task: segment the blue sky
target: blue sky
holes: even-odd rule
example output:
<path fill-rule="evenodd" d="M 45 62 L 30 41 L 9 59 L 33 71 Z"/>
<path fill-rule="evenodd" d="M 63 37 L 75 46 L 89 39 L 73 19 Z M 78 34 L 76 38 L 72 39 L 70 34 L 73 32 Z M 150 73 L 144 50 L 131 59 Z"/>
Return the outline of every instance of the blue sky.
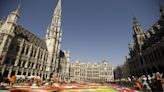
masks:
<path fill-rule="evenodd" d="M 125 56 L 128 55 L 128 43 L 132 41 L 132 17 L 135 16 L 142 26 L 145 31 L 158 20 L 160 15 L 159 8 L 159 3 L 164 4 L 164 0 L 62 0 L 62 30 L 63 34 L 62 39 L 62 50 L 70 50 L 71 54 L 71 61 L 75 62 L 75 60 L 79 60 L 87 62 L 100 62 L 104 59 L 108 60 L 113 66 L 122 64 L 125 60 Z M 52 15 L 55 7 L 57 3 L 57 0 L 0 0 L 0 19 L 8 15 L 10 11 L 15 10 L 18 5 L 21 1 L 20 18 L 18 23 L 35 34 L 44 39 L 48 24 L 51 24 Z"/>

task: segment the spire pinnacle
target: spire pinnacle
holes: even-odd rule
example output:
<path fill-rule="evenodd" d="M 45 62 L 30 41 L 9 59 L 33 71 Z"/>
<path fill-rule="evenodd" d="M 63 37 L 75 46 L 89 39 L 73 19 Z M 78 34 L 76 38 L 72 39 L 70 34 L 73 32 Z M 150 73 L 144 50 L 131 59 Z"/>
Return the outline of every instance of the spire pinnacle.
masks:
<path fill-rule="evenodd" d="M 61 0 L 58 0 L 58 5 L 57 3 L 56 9 L 61 9 Z"/>
<path fill-rule="evenodd" d="M 18 9 L 20 9 L 21 4 L 20 2 L 17 8 Z"/>
<path fill-rule="evenodd" d="M 16 23 L 20 15 L 19 15 L 20 3 L 17 8 L 15 9 L 17 10 L 12 11 L 8 16 L 5 22 L 7 22 Z"/>
<path fill-rule="evenodd" d="M 16 11 L 15 9 L 12 13 L 18 16 L 19 18 L 19 12 L 21 4 L 20 2 L 18 6 L 17 5 Z"/>
<path fill-rule="evenodd" d="M 140 26 L 139 22 L 137 21 L 136 17 L 133 17 L 133 26 Z"/>
<path fill-rule="evenodd" d="M 4 15 L 0 21 L 5 21 L 5 17 L 6 18 Z"/>
<path fill-rule="evenodd" d="M 163 7 L 160 3 L 160 12 L 163 13 L 164 13 L 164 5 Z"/>
<path fill-rule="evenodd" d="M 136 18 L 137 17 L 133 17 L 133 24 L 137 23 L 138 22 Z"/>
<path fill-rule="evenodd" d="M 133 24 L 134 34 L 132 35 L 140 33 L 144 33 L 144 32 L 141 27 L 140 23 L 137 21 L 136 17 L 133 17 Z"/>
<path fill-rule="evenodd" d="M 133 17 L 133 21 L 136 21 L 136 17 Z"/>
<path fill-rule="evenodd" d="M 18 14 L 19 14 L 19 10 L 20 10 L 21 3 L 20 2 L 15 12 Z"/>
<path fill-rule="evenodd" d="M 54 17 L 56 15 L 60 16 L 61 14 L 61 0 L 58 0 L 58 2 L 54 11 L 54 15 L 53 13 Z"/>
<path fill-rule="evenodd" d="M 58 0 L 58 2 L 54 11 L 52 21 L 50 25 L 49 31 L 49 35 L 47 36 L 52 37 L 53 37 L 57 34 L 55 33 L 60 33 L 61 31 L 61 0 Z"/>

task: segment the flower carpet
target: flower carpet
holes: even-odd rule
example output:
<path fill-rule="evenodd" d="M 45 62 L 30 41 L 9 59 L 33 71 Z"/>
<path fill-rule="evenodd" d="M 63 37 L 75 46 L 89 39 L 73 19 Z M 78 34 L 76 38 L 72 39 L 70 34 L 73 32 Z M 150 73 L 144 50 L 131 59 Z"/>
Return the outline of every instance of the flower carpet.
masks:
<path fill-rule="evenodd" d="M 128 88 L 115 85 L 111 84 L 107 84 L 93 83 L 71 83 L 67 84 L 64 84 L 57 87 L 53 87 L 53 86 L 50 87 L 46 86 L 48 87 L 43 86 L 39 87 L 35 86 L 37 87 L 27 86 L 13 86 L 11 89 L 12 92 L 138 92 L 140 91 L 130 89 Z"/>

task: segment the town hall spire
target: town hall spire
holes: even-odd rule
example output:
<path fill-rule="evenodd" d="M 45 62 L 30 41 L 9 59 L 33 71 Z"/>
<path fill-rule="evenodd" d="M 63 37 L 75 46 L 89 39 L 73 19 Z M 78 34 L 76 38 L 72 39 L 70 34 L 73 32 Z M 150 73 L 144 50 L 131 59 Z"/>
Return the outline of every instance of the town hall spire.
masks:
<path fill-rule="evenodd" d="M 55 9 L 53 15 L 52 21 L 47 30 L 46 37 L 46 39 L 52 38 L 56 36 L 56 32 L 60 32 L 61 30 L 61 26 L 60 28 L 61 24 L 61 0 L 59 0 Z"/>
<path fill-rule="evenodd" d="M 46 71 L 53 71 L 55 74 L 57 71 L 58 66 L 57 64 L 59 63 L 57 63 L 59 59 L 58 59 L 60 54 L 61 44 L 61 35 L 62 37 L 61 28 L 61 10 L 62 12 L 61 5 L 61 0 L 58 0 L 58 2 L 54 11 L 51 23 L 48 27 L 47 29 L 46 38 L 46 42 L 48 53 L 49 53 L 47 62 L 47 66 Z M 54 67 L 49 67 L 52 66 Z"/>

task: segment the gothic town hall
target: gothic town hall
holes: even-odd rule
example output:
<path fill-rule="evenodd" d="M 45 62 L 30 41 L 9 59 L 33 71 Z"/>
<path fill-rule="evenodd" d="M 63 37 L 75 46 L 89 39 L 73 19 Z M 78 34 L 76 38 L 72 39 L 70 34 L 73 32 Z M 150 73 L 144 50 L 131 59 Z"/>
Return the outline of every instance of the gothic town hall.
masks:
<path fill-rule="evenodd" d="M 67 77 L 66 75 L 69 73 L 69 61 L 70 55 L 69 51 L 62 51 L 61 48 L 61 39 L 62 35 L 61 28 L 61 0 L 59 0 L 55 9 L 54 12 L 51 24 L 48 27 L 47 31 L 45 35 L 45 39 L 42 39 L 18 24 L 17 21 L 20 16 L 19 12 L 20 6 L 19 4 L 18 8 L 10 13 L 5 20 L 1 20 L 0 23 L 0 70 L 2 73 L 4 77 L 8 77 L 12 74 L 18 75 L 35 76 L 40 76 L 41 78 L 54 77 L 59 77 L 63 79 Z"/>

